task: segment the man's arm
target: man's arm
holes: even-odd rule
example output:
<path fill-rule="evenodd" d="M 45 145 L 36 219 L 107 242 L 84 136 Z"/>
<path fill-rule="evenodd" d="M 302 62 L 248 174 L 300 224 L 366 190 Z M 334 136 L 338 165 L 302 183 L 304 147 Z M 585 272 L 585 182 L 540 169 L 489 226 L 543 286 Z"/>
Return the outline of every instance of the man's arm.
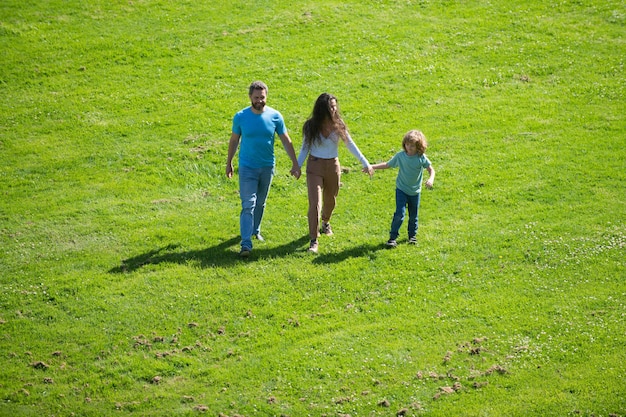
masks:
<path fill-rule="evenodd" d="M 292 142 L 287 132 L 283 134 L 279 135 L 279 137 L 287 154 L 292 162 L 292 167 L 290 171 L 291 175 L 293 175 L 297 180 L 301 176 L 301 172 Z"/>
<path fill-rule="evenodd" d="M 231 179 L 233 175 L 233 170 L 232 161 L 237 150 L 239 143 L 240 139 L 240 135 L 233 132 L 229 140 L 228 154 L 226 166 L 226 176 Z"/>

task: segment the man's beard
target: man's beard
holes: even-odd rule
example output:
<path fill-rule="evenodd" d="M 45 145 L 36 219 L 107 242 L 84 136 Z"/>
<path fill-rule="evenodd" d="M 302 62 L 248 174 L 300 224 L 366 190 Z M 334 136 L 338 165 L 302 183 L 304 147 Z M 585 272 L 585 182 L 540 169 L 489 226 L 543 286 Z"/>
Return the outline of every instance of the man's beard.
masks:
<path fill-rule="evenodd" d="M 253 108 L 258 111 L 262 111 L 264 109 L 265 105 L 265 103 L 252 103 Z"/>

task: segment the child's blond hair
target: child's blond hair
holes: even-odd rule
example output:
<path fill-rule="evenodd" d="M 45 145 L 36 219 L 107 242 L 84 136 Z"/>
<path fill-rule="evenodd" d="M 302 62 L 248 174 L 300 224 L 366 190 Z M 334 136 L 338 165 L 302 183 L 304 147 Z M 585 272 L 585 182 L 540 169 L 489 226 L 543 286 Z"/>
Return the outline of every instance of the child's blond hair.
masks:
<path fill-rule="evenodd" d="M 417 152 L 419 155 L 423 155 L 427 149 L 428 145 L 425 135 L 421 131 L 417 130 L 411 130 L 404 135 L 402 145 L 406 152 L 406 144 L 410 143 L 414 143 L 416 146 Z"/>

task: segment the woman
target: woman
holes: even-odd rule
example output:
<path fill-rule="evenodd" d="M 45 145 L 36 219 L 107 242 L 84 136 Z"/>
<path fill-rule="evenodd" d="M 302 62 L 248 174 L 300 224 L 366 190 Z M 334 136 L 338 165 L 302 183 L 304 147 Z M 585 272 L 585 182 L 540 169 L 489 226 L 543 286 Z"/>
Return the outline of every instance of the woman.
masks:
<path fill-rule="evenodd" d="M 320 232 L 326 235 L 332 235 L 330 221 L 336 202 L 339 189 L 341 170 L 338 158 L 338 150 L 339 142 L 343 141 L 349 150 L 361 163 L 367 172 L 372 176 L 373 170 L 367 159 L 362 154 L 352 139 L 345 124 L 340 115 L 336 97 L 327 93 L 322 93 L 317 99 L 311 115 L 303 125 L 303 141 L 298 160 L 299 167 L 303 167 L 304 161 L 308 154 L 306 173 L 309 205 L 308 212 L 308 219 L 310 238 L 309 252 L 318 253 L 318 239 Z M 319 226 L 320 214 L 322 221 L 321 231 Z"/>

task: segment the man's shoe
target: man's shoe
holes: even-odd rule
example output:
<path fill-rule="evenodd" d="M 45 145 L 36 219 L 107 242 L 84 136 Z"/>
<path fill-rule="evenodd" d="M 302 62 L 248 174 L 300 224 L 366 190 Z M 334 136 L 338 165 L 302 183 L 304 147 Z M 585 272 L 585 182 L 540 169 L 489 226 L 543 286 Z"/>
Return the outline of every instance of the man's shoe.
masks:
<path fill-rule="evenodd" d="M 408 243 L 412 245 L 416 245 L 417 244 L 417 240 L 416 237 L 410 237 L 408 241 Z"/>
<path fill-rule="evenodd" d="M 334 234 L 333 233 L 330 224 L 325 222 L 322 224 L 321 233 L 322 233 L 329 236 Z"/>
<path fill-rule="evenodd" d="M 251 249 L 244 247 L 242 247 L 240 252 L 239 255 L 240 257 L 245 258 L 249 257 L 250 253 L 251 253 Z"/>
<path fill-rule="evenodd" d="M 254 235 L 257 240 L 261 242 L 264 242 L 265 240 L 263 236 L 259 233 L 255 235 Z"/>
<path fill-rule="evenodd" d="M 318 241 L 316 240 L 311 240 L 310 245 L 308 249 L 308 252 L 317 253 L 318 251 Z"/>
<path fill-rule="evenodd" d="M 394 248 L 397 247 L 397 243 L 395 239 L 390 239 L 386 242 L 386 246 L 390 248 Z"/>

